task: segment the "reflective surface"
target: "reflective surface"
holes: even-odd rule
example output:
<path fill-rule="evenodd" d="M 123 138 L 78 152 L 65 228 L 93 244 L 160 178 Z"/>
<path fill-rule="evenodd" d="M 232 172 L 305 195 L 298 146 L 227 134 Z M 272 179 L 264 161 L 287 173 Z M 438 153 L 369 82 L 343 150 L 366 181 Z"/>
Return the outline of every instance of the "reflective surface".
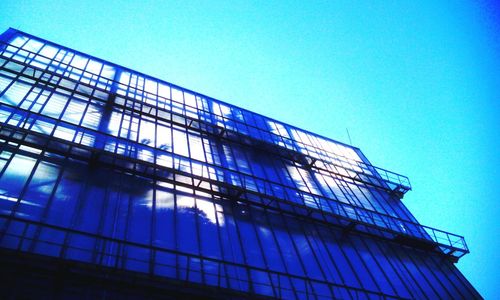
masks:
<path fill-rule="evenodd" d="M 2 127 L 0 138 L 0 235 L 2 247 L 192 282 L 285 299 L 378 298 L 480 298 L 478 294 L 448 259 L 462 256 L 469 251 L 462 237 L 420 225 L 400 201 L 400 195 L 412 187 L 406 177 L 372 166 L 359 150 L 150 77 L 10 29 L 2 35 L 0 66 L 0 120 Z"/>

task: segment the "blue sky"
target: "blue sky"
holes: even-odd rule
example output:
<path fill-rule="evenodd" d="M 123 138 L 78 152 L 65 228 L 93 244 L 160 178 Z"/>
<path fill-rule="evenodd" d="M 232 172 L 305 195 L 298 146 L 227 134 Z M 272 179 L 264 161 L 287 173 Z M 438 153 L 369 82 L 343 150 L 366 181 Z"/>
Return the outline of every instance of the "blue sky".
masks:
<path fill-rule="evenodd" d="M 177 2 L 113 1 L 13 1 L 0 2 L 0 31 L 13 27 L 154 76 L 311 131 L 348 143 L 346 127 L 350 133 L 353 145 L 360 147 L 373 164 L 409 176 L 414 188 L 403 200 L 421 223 L 465 236 L 472 253 L 459 260 L 458 267 L 486 299 L 500 298 L 498 272 L 500 268 L 500 207 L 497 194 L 500 162 L 500 9 L 491 1 L 440 2 L 434 1 L 384 1 L 376 2 L 330 1 L 228 2 L 202 1 Z"/>

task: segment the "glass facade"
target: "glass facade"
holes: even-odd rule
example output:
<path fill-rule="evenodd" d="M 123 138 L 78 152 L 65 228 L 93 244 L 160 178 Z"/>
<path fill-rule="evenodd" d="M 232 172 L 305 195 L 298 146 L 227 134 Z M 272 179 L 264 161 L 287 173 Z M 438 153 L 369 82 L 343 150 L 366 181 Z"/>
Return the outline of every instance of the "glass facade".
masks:
<path fill-rule="evenodd" d="M 412 187 L 407 177 L 373 166 L 358 149 L 120 66 L 9 28 L 0 37 L 0 247 L 12 255 L 29 255 L 33 259 L 50 259 L 92 267 L 96 274 L 108 269 L 125 274 L 147 274 L 151 280 L 168 280 L 154 288 L 160 289 L 180 283 L 193 284 L 185 293 L 210 290 L 219 298 L 346 299 L 471 299 L 482 298 L 452 263 L 469 252 L 463 237 L 419 224 L 402 203 L 400 198 Z M 89 298 L 110 296 L 109 288 L 102 287 L 72 292 Z M 25 276 L 13 276 L 14 286 L 24 283 Z M 10 296 L 23 292 L 16 287 L 4 290 Z"/>

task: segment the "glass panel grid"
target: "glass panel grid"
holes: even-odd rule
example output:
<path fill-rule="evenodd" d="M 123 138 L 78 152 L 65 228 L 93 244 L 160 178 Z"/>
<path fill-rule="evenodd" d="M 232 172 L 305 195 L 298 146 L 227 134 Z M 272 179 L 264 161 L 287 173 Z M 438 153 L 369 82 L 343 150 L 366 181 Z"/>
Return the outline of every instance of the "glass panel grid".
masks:
<path fill-rule="evenodd" d="M 0 49 L 0 240 L 3 247 L 193 282 L 279 298 L 408 298 L 437 296 L 441 293 L 466 298 L 477 296 L 471 290 L 461 289 L 440 274 L 437 257 L 443 254 L 457 259 L 468 252 L 463 237 L 418 224 L 398 198 L 412 187 L 406 177 L 371 165 L 357 149 L 156 79 L 16 31 Z M 394 282 L 389 274 L 398 274 L 400 280 Z M 426 250 L 408 250 L 398 244 Z M 436 278 L 419 283 L 424 278 Z M 416 261 L 427 266 L 418 267 Z"/>

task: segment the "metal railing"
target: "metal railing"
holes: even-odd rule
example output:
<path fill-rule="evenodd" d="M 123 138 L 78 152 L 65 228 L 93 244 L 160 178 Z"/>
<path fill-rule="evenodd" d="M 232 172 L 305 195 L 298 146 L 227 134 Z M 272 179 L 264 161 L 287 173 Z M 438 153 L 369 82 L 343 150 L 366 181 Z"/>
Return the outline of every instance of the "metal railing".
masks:
<path fill-rule="evenodd" d="M 309 143 L 307 144 L 292 138 L 277 134 L 269 129 L 264 129 L 231 117 L 217 115 L 213 112 L 168 99 L 171 103 L 176 103 L 184 108 L 181 113 L 173 111 L 167 112 L 185 119 L 182 123 L 173 119 L 168 121 L 192 129 L 200 130 L 204 128 L 209 129 L 206 133 L 213 134 L 225 133 L 226 138 L 240 142 L 253 140 L 262 142 L 268 145 L 278 148 L 277 153 L 285 153 L 292 152 L 287 156 L 290 160 L 299 157 L 306 157 L 305 161 L 300 162 L 322 169 L 314 161 L 323 162 L 323 170 L 343 176 L 336 168 L 342 168 L 348 173 L 352 173 L 358 176 L 351 176 L 355 180 L 361 180 L 366 183 L 403 194 L 412 188 L 408 177 L 368 164 L 362 161 L 355 160 L 319 147 Z M 128 86 L 108 78 L 103 78 L 103 83 L 93 85 L 89 83 L 83 83 L 65 76 L 65 80 L 73 81 L 78 84 L 102 93 L 109 93 L 113 85 L 126 90 Z M 48 73 L 58 78 L 64 75 L 46 69 L 42 69 L 13 58 L 7 58 L 23 67 L 28 67 L 33 71 L 33 75 L 21 73 L 25 76 L 33 77 L 35 73 Z M 131 103 L 139 100 L 141 113 L 148 115 L 146 111 L 156 110 L 160 111 L 165 110 L 141 100 L 123 95 L 118 96 L 129 99 Z M 332 143 L 339 143 L 328 138 L 303 131 L 316 137 Z M 135 104 L 131 107 L 113 104 L 114 106 L 137 111 Z M 287 124 L 262 116 L 262 117 L 297 130 L 299 129 Z M 89 77 L 99 76 L 71 66 L 72 69 L 78 70 L 83 73 L 89 73 Z M 194 111 L 198 116 L 202 114 L 203 118 L 195 118 L 186 111 Z M 149 94 L 145 90 L 134 88 L 142 95 Z M 160 99 L 159 95 L 155 94 L 153 98 Z M 206 97 L 212 101 L 219 102 L 221 101 Z M 11 70 L 17 74 L 21 70 Z M 42 81 L 42 78 L 31 78 Z M 65 63 L 60 62 L 59 68 Z M 5 65 L 2 69 L 9 70 Z M 42 55 L 33 53 L 33 55 L 41 56 Z M 64 89 L 61 85 L 56 87 Z M 19 47 L 9 46 L 17 49 Z M 260 144 L 257 141 L 254 145 Z M 234 134 L 226 134 L 230 132 Z"/>
<path fill-rule="evenodd" d="M 9 125 L 4 123 L 0 128 L 0 138 L 57 153 L 71 156 L 88 161 L 95 154 L 101 157 L 100 163 L 110 163 L 127 171 L 137 173 L 143 176 L 156 176 L 160 180 L 176 182 L 175 174 L 184 179 L 186 186 L 195 188 L 211 193 L 233 198 L 247 199 L 250 203 L 285 210 L 291 208 L 291 212 L 309 216 L 323 220 L 329 220 L 329 216 L 339 217 L 348 221 L 354 221 L 360 225 L 378 229 L 391 234 L 393 238 L 404 236 L 425 244 L 432 243 L 436 244 L 432 250 L 458 257 L 462 256 L 469 252 L 463 237 L 426 226 L 329 198 L 313 194 L 227 169 L 213 165 L 209 166 L 221 171 L 209 174 L 195 175 L 189 168 L 193 161 L 187 158 L 142 144 L 132 142 L 129 140 L 108 135 L 99 132 L 69 124 L 75 131 L 74 136 L 92 136 L 92 140 L 99 141 L 100 148 L 62 139 Z M 66 122 L 53 120 L 44 116 L 38 117 L 46 122 L 54 122 L 61 125 Z M 161 163 L 163 156 L 171 158 L 172 163 L 167 166 Z M 226 174 L 220 178 L 213 176 L 217 174 Z M 118 163 L 124 160 L 133 164 Z M 231 182 L 223 178 L 231 178 Z M 119 149 L 125 150 L 118 154 Z M 166 176 L 157 174 L 172 174 Z M 277 194 L 277 189 L 282 192 Z M 297 195 L 291 199 L 291 195 Z"/>

